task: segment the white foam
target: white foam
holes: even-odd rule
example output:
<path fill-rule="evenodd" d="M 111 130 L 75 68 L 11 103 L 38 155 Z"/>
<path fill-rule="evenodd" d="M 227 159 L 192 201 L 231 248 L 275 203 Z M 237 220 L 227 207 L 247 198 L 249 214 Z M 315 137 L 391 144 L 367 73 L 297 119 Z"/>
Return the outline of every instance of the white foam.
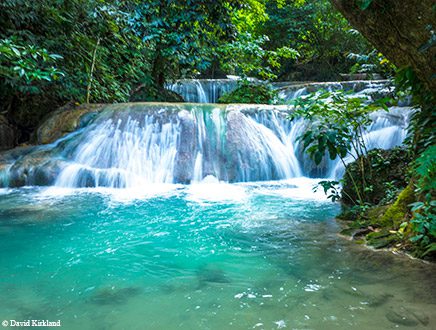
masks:
<path fill-rule="evenodd" d="M 206 176 L 201 182 L 197 183 L 187 186 L 186 191 L 188 200 L 201 203 L 204 202 L 221 202 L 225 201 L 240 202 L 244 200 L 248 197 L 247 193 L 244 187 L 237 185 L 218 181 L 215 177 L 211 176 Z"/>

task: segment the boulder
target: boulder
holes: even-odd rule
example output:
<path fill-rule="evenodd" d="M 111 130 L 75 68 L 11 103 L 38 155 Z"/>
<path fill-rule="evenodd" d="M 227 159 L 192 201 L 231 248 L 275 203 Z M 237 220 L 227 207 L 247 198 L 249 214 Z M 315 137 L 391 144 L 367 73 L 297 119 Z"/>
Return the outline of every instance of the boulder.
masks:
<path fill-rule="evenodd" d="M 98 113 L 104 109 L 105 105 L 101 104 L 82 104 L 84 105 L 75 106 L 67 105 L 57 110 L 48 116 L 38 128 L 35 135 L 34 139 L 37 144 L 49 144 L 69 133 L 70 133 L 85 125 Z"/>

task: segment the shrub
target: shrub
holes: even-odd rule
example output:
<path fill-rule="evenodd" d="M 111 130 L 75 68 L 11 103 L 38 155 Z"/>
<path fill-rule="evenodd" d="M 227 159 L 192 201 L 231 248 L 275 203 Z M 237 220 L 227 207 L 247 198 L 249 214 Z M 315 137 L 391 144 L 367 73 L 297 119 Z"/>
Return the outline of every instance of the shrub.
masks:
<path fill-rule="evenodd" d="M 223 95 L 219 98 L 218 103 L 243 103 L 266 104 L 272 104 L 276 103 L 278 94 L 276 90 L 272 89 L 271 85 L 263 83 L 257 83 L 249 81 L 245 79 L 238 82 L 238 87 L 234 90 L 228 93 Z"/>

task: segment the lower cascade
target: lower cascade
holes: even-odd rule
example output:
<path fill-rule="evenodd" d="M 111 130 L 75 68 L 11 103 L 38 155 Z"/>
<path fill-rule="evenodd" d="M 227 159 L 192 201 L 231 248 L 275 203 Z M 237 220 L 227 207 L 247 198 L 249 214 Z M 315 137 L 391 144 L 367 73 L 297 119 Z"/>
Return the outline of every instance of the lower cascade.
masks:
<path fill-rule="evenodd" d="M 263 181 L 287 179 L 298 177 L 337 178 L 343 175 L 343 165 L 337 160 L 327 160 L 317 167 L 302 151 L 297 138 L 309 123 L 301 121 L 291 122 L 287 117 L 293 107 L 286 106 L 242 105 L 129 103 L 107 106 L 79 129 L 48 145 L 34 147 L 18 155 L 13 152 L 2 158 L 6 159 L 0 167 L 0 186 L 49 185 L 64 187 L 102 187 L 125 188 L 139 187 L 153 183 L 195 183 L 212 176 L 218 181 L 235 182 Z M 389 112 L 381 111 L 373 114 L 373 123 L 366 129 L 365 138 L 369 149 L 378 148 L 386 149 L 401 145 L 406 135 L 411 109 L 407 107 L 392 107 Z"/>

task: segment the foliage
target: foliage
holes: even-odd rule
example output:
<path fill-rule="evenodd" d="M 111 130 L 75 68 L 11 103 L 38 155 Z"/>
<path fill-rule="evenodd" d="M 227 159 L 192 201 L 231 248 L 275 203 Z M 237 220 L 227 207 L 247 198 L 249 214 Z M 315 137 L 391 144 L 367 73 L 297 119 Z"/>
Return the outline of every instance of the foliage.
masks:
<path fill-rule="evenodd" d="M 345 18 L 337 12 L 329 0 L 313 0 L 299 1 L 285 0 L 280 2 L 269 1 L 266 5 L 266 9 L 269 19 L 257 28 L 259 34 L 267 35 L 270 41 L 265 45 L 271 50 L 286 46 L 296 50 L 300 54 L 298 58 L 281 59 L 281 68 L 275 70 L 275 74 L 282 80 L 334 80 L 340 78 L 339 73 L 348 73 L 355 62 L 347 57 L 348 53 L 364 54 L 370 52 L 373 47 L 358 33 L 353 30 Z"/>
<path fill-rule="evenodd" d="M 276 102 L 278 97 L 277 91 L 273 89 L 271 85 L 265 83 L 253 82 L 246 79 L 241 79 L 243 80 L 238 81 L 238 85 L 236 89 L 232 91 L 221 96 L 217 103 L 243 103 L 266 104 L 272 104 Z"/>
<path fill-rule="evenodd" d="M 358 54 L 350 52 L 347 56 L 347 58 L 356 62 L 350 69 L 350 73 L 366 73 L 371 76 L 374 74 L 382 74 L 384 77 L 389 78 L 393 77 L 395 72 L 395 67 L 379 52 L 375 48 L 368 53 L 362 54 Z"/>
<path fill-rule="evenodd" d="M 414 182 L 418 201 L 412 204 L 412 209 L 413 217 L 411 221 L 413 231 L 415 235 L 411 239 L 419 248 L 417 252 L 418 256 L 422 257 L 430 253 L 434 254 L 436 250 L 436 219 L 435 210 L 436 204 L 435 200 L 436 164 L 436 137 L 434 131 L 435 113 L 436 105 L 435 92 L 427 90 L 424 85 L 417 77 L 413 70 L 409 67 L 404 67 L 397 71 L 395 79 L 398 90 L 403 93 L 408 93 L 412 95 L 412 101 L 416 105 L 417 109 L 413 115 L 411 125 L 411 135 L 408 142 L 413 148 L 416 159 L 413 165 L 412 178 Z"/>
<path fill-rule="evenodd" d="M 221 1 L 212 0 L 204 1 L 194 0 L 190 1 L 172 0 L 150 0 L 139 2 L 133 11 L 127 14 L 128 28 L 144 42 L 153 52 L 151 77 L 155 86 L 163 88 L 169 72 L 175 72 L 179 71 L 184 75 L 197 72 L 205 69 L 210 65 L 212 50 L 222 39 L 229 36 L 234 30 L 230 14 L 234 8 L 239 6 L 237 1 Z"/>
<path fill-rule="evenodd" d="M 373 1 L 374 0 L 358 0 L 357 2 L 361 10 L 365 10 L 370 6 Z"/>
<path fill-rule="evenodd" d="M 346 165 L 342 188 L 343 203 L 347 205 L 351 204 L 353 200 L 357 199 L 353 183 L 350 179 L 351 176 L 359 187 L 366 183 L 366 188 L 364 192 L 365 203 L 373 205 L 384 205 L 393 203 L 397 198 L 398 194 L 406 187 L 410 179 L 408 168 L 412 159 L 409 150 L 403 147 L 399 147 L 389 150 L 375 149 L 368 151 L 363 160 L 359 159 Z M 360 164 L 364 164 L 364 171 L 361 171 Z"/>
<path fill-rule="evenodd" d="M 320 186 L 322 187 L 324 192 L 327 196 L 327 198 L 332 200 L 332 202 L 340 201 L 341 197 L 339 186 L 340 182 L 338 181 L 334 181 L 324 180 L 324 181 L 317 182 L 319 183 L 313 189 L 314 192 L 316 192 Z"/>
<path fill-rule="evenodd" d="M 224 70 L 228 72 L 232 72 L 244 76 L 252 76 L 264 79 L 272 79 L 276 78 L 275 70 L 280 68 L 280 59 L 294 59 L 298 57 L 298 52 L 295 50 L 286 46 L 283 46 L 274 50 L 268 50 L 263 46 L 270 40 L 266 35 L 256 37 L 249 33 L 243 33 L 238 35 L 237 39 L 230 43 L 224 44 L 216 50 L 221 61 L 221 65 Z"/>
<path fill-rule="evenodd" d="M 419 243 L 423 251 L 422 254 L 424 255 L 436 250 L 436 202 L 435 198 L 436 180 L 436 146 L 434 145 L 427 148 L 416 160 L 414 166 L 414 172 L 416 179 L 416 192 L 421 200 L 412 204 L 413 219 L 411 220 L 412 228 L 416 235 L 410 239 L 413 241 Z"/>
<path fill-rule="evenodd" d="M 50 0 L 38 2 L 26 0 L 8 0 L 0 2 L 0 39 L 7 40 L 25 49 L 33 48 L 41 53 L 35 58 L 30 55 L 22 58 L 33 59 L 34 63 L 26 62 L 26 71 L 37 69 L 41 80 L 33 81 L 30 85 L 33 92 L 38 88 L 39 93 L 29 93 L 16 84 L 12 85 L 6 80 L 0 81 L 0 111 L 7 112 L 8 118 L 24 131 L 33 129 L 44 115 L 59 106 L 69 101 L 84 102 L 90 90 L 90 102 L 113 102 L 126 101 L 133 86 L 144 80 L 150 70 L 148 58 L 149 51 L 137 36 L 125 30 L 126 22 L 120 12 L 127 10 L 132 1 L 121 4 L 116 1 L 93 0 L 89 1 L 82 0 L 60 1 Z M 2 63 L 9 71 L 16 66 L 11 62 L 6 62 L 3 58 Z M 22 78 L 18 83 L 24 83 Z M 94 70 L 90 69 L 94 63 Z M 50 77 L 51 81 L 46 80 Z"/>
<path fill-rule="evenodd" d="M 380 100 L 374 103 L 368 104 L 361 98 L 348 96 L 341 91 L 338 92 L 333 92 L 313 93 L 308 96 L 297 99 L 294 111 L 290 117 L 291 120 L 298 118 L 302 118 L 310 122 L 304 133 L 298 138 L 302 143 L 303 148 L 315 162 L 317 164 L 321 163 L 326 154 L 332 159 L 339 158 L 345 166 L 347 159 L 360 160 L 357 162 L 362 179 L 367 166 L 366 162 L 371 162 L 368 158 L 363 157 L 367 150 L 363 136 L 365 128 L 371 123 L 370 113 L 381 108 L 386 108 L 385 99 Z M 365 199 L 365 193 L 370 188 L 363 179 L 361 185 L 357 184 L 354 177 L 350 176 L 354 190 L 357 196 L 357 203 L 363 206 Z"/>
<path fill-rule="evenodd" d="M 56 80 L 65 75 L 53 66 L 57 60 L 63 57 L 59 55 L 50 53 L 45 49 L 25 44 L 15 38 L 13 39 L 6 39 L 0 40 L 0 76 L 4 78 L 4 83 L 13 89 L 17 89 L 21 92 L 35 93 L 39 92 L 37 83 L 43 81 L 49 81 Z"/>

